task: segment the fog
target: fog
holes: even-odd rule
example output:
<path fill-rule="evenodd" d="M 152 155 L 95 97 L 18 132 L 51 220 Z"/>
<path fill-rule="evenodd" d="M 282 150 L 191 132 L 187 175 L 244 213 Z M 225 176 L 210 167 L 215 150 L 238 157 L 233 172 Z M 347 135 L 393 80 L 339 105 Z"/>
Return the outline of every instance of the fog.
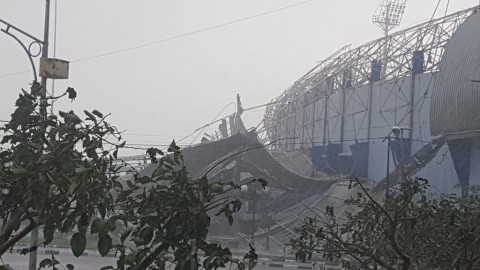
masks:
<path fill-rule="evenodd" d="M 125 132 L 125 137 L 130 144 L 141 146 L 166 144 L 173 138 L 181 139 L 214 119 L 234 113 L 236 93 L 241 95 L 244 108 L 265 104 L 279 95 L 297 79 L 320 61 L 347 44 L 357 46 L 381 36 L 381 30 L 371 22 L 371 17 L 379 1 L 337 0 L 333 1 L 319 0 L 308 1 L 266 0 L 220 1 L 216 0 L 192 1 L 178 0 L 158 1 L 148 0 L 136 1 L 114 0 L 92 1 L 52 1 L 50 37 L 50 56 L 71 61 L 69 80 L 48 81 L 48 89 L 60 93 L 70 86 L 77 90 L 78 98 L 72 103 L 67 100 L 55 104 L 55 109 L 72 109 L 78 112 L 84 109 L 97 109 L 105 113 L 111 113 L 110 121 Z M 28 88 L 33 76 L 25 53 L 11 37 L 0 32 L 0 86 L 2 90 L 0 101 L 0 120 L 9 120 L 15 100 L 21 88 Z M 41 39 L 43 35 L 44 1 L 22 0 L 0 0 L 0 18 Z M 418 1 L 408 1 L 401 29 L 430 19 L 438 1 Z M 441 1 L 434 18 L 479 4 L 476 0 L 452 1 L 446 11 L 447 1 Z M 246 112 L 243 119 L 247 127 L 254 127 L 262 120 L 263 108 Z M 198 142 L 202 136 L 195 138 L 196 134 L 183 141 L 184 145 Z"/>

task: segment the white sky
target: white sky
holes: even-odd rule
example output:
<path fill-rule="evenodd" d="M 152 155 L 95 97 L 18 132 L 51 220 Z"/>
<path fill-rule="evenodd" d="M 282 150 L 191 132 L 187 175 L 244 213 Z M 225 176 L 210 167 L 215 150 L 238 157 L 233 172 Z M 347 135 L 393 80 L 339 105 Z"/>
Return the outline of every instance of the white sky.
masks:
<path fill-rule="evenodd" d="M 162 40 L 303 2 L 304 0 L 87 0 L 78 1 L 64 0 L 58 2 L 56 58 L 70 60 L 70 80 L 55 81 L 55 93 L 64 92 L 68 86 L 75 87 L 79 96 L 73 104 L 66 100 L 55 106 L 59 109 L 68 110 L 72 107 L 78 114 L 84 109 L 97 109 L 105 113 L 113 113 L 109 121 L 125 132 L 128 143 L 151 144 L 164 144 L 174 138 L 179 139 L 211 121 L 224 107 L 235 100 L 236 93 L 241 93 L 243 106 L 247 108 L 267 103 L 279 95 L 318 62 L 347 44 L 358 46 L 381 36 L 381 30 L 371 23 L 371 16 L 381 0 L 315 0 L 273 13 L 130 51 L 76 62 L 76 60 Z M 21 47 L 9 36 L 0 32 L 0 120 L 8 120 L 21 87 L 27 88 L 33 77 L 31 72 L 2 77 L 2 75 L 30 69 L 29 62 Z M 43 35 L 44 0 L 0 0 L 0 19 L 7 21 L 41 39 Z M 438 0 L 409 0 L 401 29 L 430 19 Z M 478 5 L 479 0 L 451 0 L 448 13 Z M 263 109 L 245 113 L 247 127 L 255 126 L 262 119 Z M 51 0 L 52 4 L 50 53 L 53 57 L 54 17 L 55 0 Z M 435 17 L 443 16 L 448 0 L 443 0 Z M 220 116 L 232 114 L 235 106 L 230 105 Z M 141 136 L 128 134 L 162 135 L 158 136 Z M 184 141 L 189 144 L 193 137 Z"/>

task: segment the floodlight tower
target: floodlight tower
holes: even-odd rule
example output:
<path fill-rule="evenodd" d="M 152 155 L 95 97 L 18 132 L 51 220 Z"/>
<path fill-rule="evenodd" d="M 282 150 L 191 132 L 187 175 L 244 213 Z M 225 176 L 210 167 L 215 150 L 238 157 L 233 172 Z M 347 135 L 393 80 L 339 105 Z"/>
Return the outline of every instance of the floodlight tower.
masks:
<path fill-rule="evenodd" d="M 384 33 L 385 39 L 384 47 L 383 52 L 382 78 L 385 79 L 388 59 L 388 39 L 389 31 L 398 26 L 402 20 L 403 14 L 405 10 L 407 0 L 382 0 L 375 12 L 372 19 L 373 23 L 380 27 Z"/>

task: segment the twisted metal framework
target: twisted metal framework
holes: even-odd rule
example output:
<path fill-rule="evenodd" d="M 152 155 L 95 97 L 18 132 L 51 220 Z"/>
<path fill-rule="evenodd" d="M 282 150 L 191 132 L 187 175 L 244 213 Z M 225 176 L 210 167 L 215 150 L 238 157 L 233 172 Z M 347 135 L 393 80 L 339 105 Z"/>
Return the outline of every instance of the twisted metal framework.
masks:
<path fill-rule="evenodd" d="M 293 115 L 300 106 L 305 106 L 342 90 L 365 85 L 372 81 L 372 63 L 381 63 L 385 44 L 385 38 L 381 38 L 354 49 L 346 46 L 319 64 L 298 80 L 278 97 L 272 100 L 271 105 L 267 106 L 263 121 L 263 127 L 259 132 L 266 131 L 266 141 L 273 141 L 279 139 L 282 135 L 276 133 L 276 127 L 282 120 Z M 422 51 L 425 57 L 423 72 L 437 73 L 447 43 L 451 38 L 456 29 L 466 20 L 468 16 L 479 11 L 479 6 L 472 8 L 468 9 L 403 30 L 392 34 L 387 37 L 387 46 L 388 50 L 387 63 L 379 64 L 386 69 L 382 73 L 382 80 L 386 81 L 412 75 L 412 55 L 418 51 Z"/>

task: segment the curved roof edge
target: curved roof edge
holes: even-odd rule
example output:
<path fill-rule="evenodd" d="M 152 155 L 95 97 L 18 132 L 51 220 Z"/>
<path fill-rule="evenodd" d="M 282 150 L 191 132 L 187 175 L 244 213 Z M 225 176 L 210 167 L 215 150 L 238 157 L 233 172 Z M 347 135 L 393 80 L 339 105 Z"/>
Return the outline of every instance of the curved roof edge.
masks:
<path fill-rule="evenodd" d="M 440 67 L 440 71 L 436 76 L 432 97 L 430 116 L 431 123 L 430 127 L 432 135 L 436 135 L 458 133 L 463 133 L 463 137 L 476 136 L 471 132 L 480 130 L 480 83 L 474 81 L 480 79 L 480 11 L 469 17 L 458 29 L 446 46 L 446 50 Z"/>

